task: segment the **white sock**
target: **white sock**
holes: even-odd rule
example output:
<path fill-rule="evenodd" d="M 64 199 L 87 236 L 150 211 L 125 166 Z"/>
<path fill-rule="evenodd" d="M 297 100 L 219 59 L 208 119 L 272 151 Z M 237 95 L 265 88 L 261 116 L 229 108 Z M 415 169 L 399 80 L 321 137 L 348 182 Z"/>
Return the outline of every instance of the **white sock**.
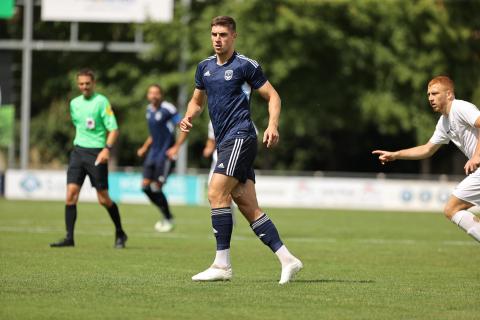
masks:
<path fill-rule="evenodd" d="M 461 210 L 454 215 L 451 220 L 467 233 L 469 235 L 475 239 L 480 242 L 480 223 L 475 215 L 470 212 L 465 210 Z"/>
<path fill-rule="evenodd" d="M 231 267 L 230 254 L 230 249 L 226 249 L 222 250 L 217 250 L 216 253 L 215 259 L 213 263 L 213 265 L 214 265 L 221 268 L 229 268 Z"/>
<path fill-rule="evenodd" d="M 289 264 L 293 261 L 295 260 L 295 258 L 289 251 L 286 247 L 285 245 L 282 245 L 275 253 L 280 261 L 282 266 L 282 267 Z"/>

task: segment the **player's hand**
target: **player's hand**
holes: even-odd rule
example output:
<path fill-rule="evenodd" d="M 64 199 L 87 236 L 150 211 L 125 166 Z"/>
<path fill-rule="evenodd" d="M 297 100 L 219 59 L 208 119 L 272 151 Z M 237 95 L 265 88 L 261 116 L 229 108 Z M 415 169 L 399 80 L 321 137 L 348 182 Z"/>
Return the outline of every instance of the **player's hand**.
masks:
<path fill-rule="evenodd" d="M 191 122 L 192 122 L 192 117 L 185 116 L 181 121 L 179 125 L 181 131 L 186 132 L 190 132 L 190 130 L 193 126 Z"/>
<path fill-rule="evenodd" d="M 137 156 L 139 157 L 143 157 L 145 154 L 147 150 L 146 148 L 142 147 L 138 149 L 137 152 Z"/>
<path fill-rule="evenodd" d="M 174 145 L 166 151 L 166 153 L 167 157 L 171 160 L 177 160 L 178 156 L 179 146 L 175 145 Z"/>
<path fill-rule="evenodd" d="M 269 125 L 265 131 L 263 137 L 263 143 L 267 145 L 265 146 L 268 148 L 275 146 L 279 141 L 279 133 L 277 129 L 278 128 L 270 127 Z"/>
<path fill-rule="evenodd" d="M 464 167 L 465 173 L 467 175 L 468 175 L 476 171 L 480 166 L 480 156 L 474 156 L 469 160 L 468 160 Z"/>
<path fill-rule="evenodd" d="M 379 160 L 383 166 L 386 162 L 390 162 L 396 160 L 396 157 L 395 152 L 391 152 L 382 150 L 375 150 L 371 153 L 374 154 L 379 155 Z"/>
<path fill-rule="evenodd" d="M 109 149 L 105 148 L 98 154 L 98 155 L 95 162 L 95 166 L 96 166 L 103 163 L 107 163 L 109 159 L 109 155 L 110 153 Z"/>

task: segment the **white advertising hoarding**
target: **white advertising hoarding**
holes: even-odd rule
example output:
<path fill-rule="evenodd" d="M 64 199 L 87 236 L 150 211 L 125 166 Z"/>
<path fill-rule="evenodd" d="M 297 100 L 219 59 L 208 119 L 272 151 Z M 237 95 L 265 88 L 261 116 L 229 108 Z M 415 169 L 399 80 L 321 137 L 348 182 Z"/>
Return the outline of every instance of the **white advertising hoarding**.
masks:
<path fill-rule="evenodd" d="M 119 22 L 128 23 L 133 22 L 140 23 L 148 21 L 159 22 L 170 22 L 173 18 L 173 14 L 174 0 L 42 0 L 42 13 L 41 11 L 42 20 L 49 21 L 66 21 L 89 22 Z"/>
<path fill-rule="evenodd" d="M 256 185 L 257 195 L 260 206 L 268 207 L 294 207 L 317 208 L 344 209 L 375 210 L 425 211 L 441 211 L 457 183 L 451 182 L 409 180 L 394 180 L 347 178 L 303 177 L 276 177 L 258 176 Z"/>
<path fill-rule="evenodd" d="M 20 199 L 43 200 L 64 200 L 66 197 L 66 171 L 44 170 L 7 170 L 5 177 L 5 197 L 8 199 Z M 80 200 L 85 201 L 97 201 L 96 191 L 92 186 L 91 188 L 90 180 L 87 178 L 81 191 L 80 196 Z"/>
<path fill-rule="evenodd" d="M 457 183 L 436 181 L 369 179 L 347 178 L 303 177 L 288 177 L 258 176 L 256 186 L 258 202 L 263 207 L 276 207 L 371 210 L 426 211 L 441 211 Z M 7 199 L 64 200 L 66 193 L 66 171 L 26 170 L 7 170 L 5 178 L 5 195 Z M 206 185 L 206 181 L 203 176 L 181 176 L 171 175 L 164 189 L 172 203 L 197 205 L 206 203 L 204 192 Z M 141 180 L 141 173 L 122 173 L 112 172 L 109 177 L 110 191 L 111 197 L 124 203 L 149 203 L 140 188 Z M 91 187 L 88 177 L 80 194 L 80 200 L 97 201 L 95 189 Z"/>

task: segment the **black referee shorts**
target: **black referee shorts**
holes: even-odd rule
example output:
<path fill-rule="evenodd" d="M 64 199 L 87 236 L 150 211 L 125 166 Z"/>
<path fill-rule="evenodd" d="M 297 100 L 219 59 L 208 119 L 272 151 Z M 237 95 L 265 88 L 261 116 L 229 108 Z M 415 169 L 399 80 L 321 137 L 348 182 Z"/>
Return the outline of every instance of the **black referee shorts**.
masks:
<path fill-rule="evenodd" d="M 102 150 L 102 148 L 86 148 L 75 146 L 71 153 L 67 173 L 67 184 L 73 183 L 82 186 L 86 176 L 88 175 L 91 182 L 92 186 L 98 190 L 103 190 L 108 189 L 108 163 L 102 163 L 95 166 L 95 162 L 98 155 Z"/>
<path fill-rule="evenodd" d="M 248 178 L 254 182 L 255 182 L 255 175 L 253 165 L 257 152 L 257 137 L 248 136 L 247 137 L 228 140 L 223 142 L 217 147 L 218 159 L 214 171 L 216 173 L 234 177 L 244 184 Z"/>

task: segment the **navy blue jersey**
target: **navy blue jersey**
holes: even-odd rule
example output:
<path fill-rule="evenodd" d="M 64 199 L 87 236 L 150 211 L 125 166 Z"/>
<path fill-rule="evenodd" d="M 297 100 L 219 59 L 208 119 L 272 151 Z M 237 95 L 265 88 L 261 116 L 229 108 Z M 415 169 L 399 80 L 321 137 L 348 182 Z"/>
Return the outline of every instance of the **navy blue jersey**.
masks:
<path fill-rule="evenodd" d="M 159 161 L 163 161 L 166 156 L 166 151 L 174 144 L 175 138 L 175 127 L 181 120 L 180 115 L 179 115 L 175 106 L 169 102 L 163 101 L 160 106 L 161 107 L 156 108 L 151 105 L 147 105 L 146 117 L 150 135 L 152 138 L 152 143 L 145 161 L 146 163 L 150 163 Z"/>
<path fill-rule="evenodd" d="M 217 144 L 220 145 L 223 141 L 250 136 L 256 136 L 255 130 L 250 115 L 250 97 L 253 89 L 257 89 L 264 85 L 267 80 L 263 73 L 259 64 L 255 61 L 235 52 L 231 57 L 224 65 L 218 65 L 216 56 L 212 56 L 200 62 L 197 67 L 195 78 L 195 87 L 200 90 L 205 90 L 208 100 L 208 106 L 210 118 L 212 122 L 215 136 Z"/>

